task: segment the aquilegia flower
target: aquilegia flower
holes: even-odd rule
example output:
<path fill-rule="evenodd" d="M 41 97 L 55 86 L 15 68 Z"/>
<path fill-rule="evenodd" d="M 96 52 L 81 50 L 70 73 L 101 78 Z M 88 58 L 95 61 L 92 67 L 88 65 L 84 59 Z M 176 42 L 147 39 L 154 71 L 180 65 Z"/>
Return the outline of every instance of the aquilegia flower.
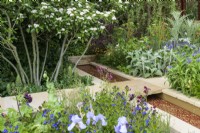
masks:
<path fill-rule="evenodd" d="M 31 104 L 32 100 L 31 94 L 30 96 L 27 92 L 26 94 L 25 92 L 24 97 L 29 104 L 30 102 Z"/>
<path fill-rule="evenodd" d="M 127 123 L 126 117 L 123 116 L 118 118 L 118 122 L 117 126 L 113 127 L 115 128 L 115 132 L 118 133 L 127 133 L 127 127 L 128 121 Z"/>
<path fill-rule="evenodd" d="M 105 116 L 104 116 L 101 114 L 100 114 L 96 116 L 91 112 L 88 112 L 87 115 L 87 119 L 86 124 L 89 125 L 91 120 L 92 119 L 93 119 L 93 123 L 91 124 L 96 125 L 96 123 L 100 120 L 102 122 L 102 126 L 106 126 L 107 124 L 107 122 L 105 120 Z"/>
<path fill-rule="evenodd" d="M 77 123 L 78 125 L 80 130 L 81 129 L 85 129 L 86 127 L 86 125 L 82 122 L 82 118 L 81 118 L 77 115 L 73 115 L 71 118 L 72 123 L 69 125 L 68 130 L 69 131 L 71 131 L 74 127 Z"/>

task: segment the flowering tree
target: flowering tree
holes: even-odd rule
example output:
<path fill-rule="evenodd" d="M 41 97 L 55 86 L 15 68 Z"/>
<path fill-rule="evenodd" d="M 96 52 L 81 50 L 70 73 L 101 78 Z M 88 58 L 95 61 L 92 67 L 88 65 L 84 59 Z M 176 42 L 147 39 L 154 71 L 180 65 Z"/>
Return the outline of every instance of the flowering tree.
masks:
<path fill-rule="evenodd" d="M 9 51 L 14 58 L 14 62 L 10 60 L 0 50 L 0 57 L 9 63 L 13 67 L 15 71 L 20 77 L 23 84 L 33 83 L 36 85 L 40 85 L 45 68 L 47 57 L 52 55 L 48 54 L 49 47 L 49 43 L 55 38 L 62 42 L 61 44 L 56 44 L 60 46 L 60 55 L 54 70 L 51 76 L 51 81 L 57 81 L 58 76 L 62 64 L 63 58 L 70 44 L 74 44 L 78 41 L 82 41 L 84 43 L 88 43 L 84 52 L 85 53 L 92 39 L 100 33 L 105 29 L 105 24 L 112 21 L 116 20 L 115 15 L 114 17 L 115 10 L 107 11 L 101 11 L 97 10 L 98 2 L 94 3 L 89 2 L 84 0 L 74 0 L 76 1 L 68 0 L 52 0 L 48 2 L 43 2 L 31 1 L 25 2 L 17 1 L 13 1 L 3 1 L 0 5 L 1 9 L 0 22 L 0 44 L 2 45 L 3 49 Z M 26 54 L 27 58 L 27 62 L 29 70 L 27 72 L 24 68 L 22 64 L 18 53 L 19 49 L 15 46 L 15 40 L 20 40 L 18 39 L 22 39 Z M 44 47 L 44 41 L 46 44 L 46 48 L 44 58 L 41 62 L 41 48 Z M 121 5 L 123 2 L 119 1 L 117 5 Z M 32 47 L 31 49 L 27 47 Z"/>

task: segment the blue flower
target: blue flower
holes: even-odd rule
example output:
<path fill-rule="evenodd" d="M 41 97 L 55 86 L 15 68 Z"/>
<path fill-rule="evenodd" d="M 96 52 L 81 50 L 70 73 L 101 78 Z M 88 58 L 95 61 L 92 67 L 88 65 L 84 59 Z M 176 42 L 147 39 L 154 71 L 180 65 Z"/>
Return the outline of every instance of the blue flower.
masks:
<path fill-rule="evenodd" d="M 42 123 L 45 125 L 48 123 L 46 120 Z"/>
<path fill-rule="evenodd" d="M 46 109 L 44 110 L 43 111 L 42 117 L 46 117 L 48 112 L 50 112 L 50 110 Z"/>
<path fill-rule="evenodd" d="M 138 104 L 135 108 L 136 111 L 140 111 L 141 109 Z"/>
<path fill-rule="evenodd" d="M 150 118 L 146 119 L 145 123 L 147 127 L 149 125 L 150 119 L 148 119 Z"/>
<path fill-rule="evenodd" d="M 54 119 L 54 114 L 50 114 L 50 119 Z"/>
<path fill-rule="evenodd" d="M 2 133 L 8 133 L 8 130 L 6 129 L 4 129 Z"/>
<path fill-rule="evenodd" d="M 19 126 L 17 126 L 19 125 L 15 126 L 15 130 L 18 130 Z"/>
<path fill-rule="evenodd" d="M 71 118 L 72 123 L 69 125 L 68 130 L 69 131 L 71 131 L 74 127 L 77 123 L 80 129 L 85 129 L 86 127 L 86 125 L 82 122 L 82 118 L 81 118 L 77 115 L 73 115 Z"/>
<path fill-rule="evenodd" d="M 112 104 L 112 106 L 116 106 L 116 104 Z"/>
<path fill-rule="evenodd" d="M 147 114 L 144 110 L 144 112 L 142 112 L 142 115 L 145 116 Z"/>
<path fill-rule="evenodd" d="M 114 126 L 115 130 L 116 133 L 127 133 L 127 127 L 128 123 L 126 119 L 127 118 L 123 116 L 118 118 L 118 122 L 117 126 Z"/>
<path fill-rule="evenodd" d="M 57 131 L 59 128 L 59 123 L 61 122 L 57 122 L 53 124 L 52 123 L 52 127 L 56 129 Z"/>

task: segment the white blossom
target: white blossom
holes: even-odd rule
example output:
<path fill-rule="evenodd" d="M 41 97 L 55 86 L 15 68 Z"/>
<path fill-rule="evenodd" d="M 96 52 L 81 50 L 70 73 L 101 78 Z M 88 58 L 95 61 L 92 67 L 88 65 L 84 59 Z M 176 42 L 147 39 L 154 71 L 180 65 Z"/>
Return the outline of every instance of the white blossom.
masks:
<path fill-rule="evenodd" d="M 70 16 L 74 16 L 73 12 L 72 14 L 71 12 Z"/>
<path fill-rule="evenodd" d="M 83 7 L 82 6 L 79 2 L 78 5 L 79 7 Z"/>
<path fill-rule="evenodd" d="M 114 16 L 113 15 L 112 20 L 116 20 L 116 17 Z"/>
<path fill-rule="evenodd" d="M 119 3 L 122 3 L 122 0 L 119 0 Z"/>
<path fill-rule="evenodd" d="M 100 29 L 105 29 L 105 26 L 100 26 Z"/>
<path fill-rule="evenodd" d="M 90 28 L 90 30 L 95 31 L 98 29 L 96 28 Z"/>
<path fill-rule="evenodd" d="M 65 31 L 64 27 L 63 29 L 62 27 L 61 31 Z"/>
<path fill-rule="evenodd" d="M 96 15 L 97 14 L 93 14 L 92 17 L 95 17 Z"/>
<path fill-rule="evenodd" d="M 38 28 L 39 26 L 39 24 L 34 23 L 33 27 L 34 25 L 34 28 Z"/>
<path fill-rule="evenodd" d="M 87 9 L 83 9 L 83 12 L 89 12 L 89 10 Z"/>
<path fill-rule="evenodd" d="M 102 2 L 102 0 L 99 0 L 99 2 Z"/>
<path fill-rule="evenodd" d="M 127 1 L 125 1 L 125 4 L 129 4 L 129 2 Z"/>
<path fill-rule="evenodd" d="M 45 5 L 49 5 L 47 3 L 43 2 L 40 4 Z"/>
<path fill-rule="evenodd" d="M 41 7 L 42 10 L 45 9 L 49 8 L 45 5 Z"/>
<path fill-rule="evenodd" d="M 63 13 L 63 8 L 60 8 L 59 11 L 61 13 Z"/>
<path fill-rule="evenodd" d="M 46 19 L 47 18 L 51 17 L 49 15 L 45 15 Z"/>
<path fill-rule="evenodd" d="M 89 16 L 86 18 L 89 20 L 93 19 Z"/>
<path fill-rule="evenodd" d="M 80 12 L 80 14 L 81 16 L 85 14 L 85 12 Z"/>
<path fill-rule="evenodd" d="M 24 18 L 24 15 L 20 13 L 19 16 L 20 18 Z"/>
<path fill-rule="evenodd" d="M 97 10 L 96 13 L 97 14 L 101 14 L 101 12 Z"/>
<path fill-rule="evenodd" d="M 55 19 L 58 21 L 61 21 L 62 19 L 62 17 L 60 17 Z"/>
<path fill-rule="evenodd" d="M 32 10 L 31 13 L 33 13 L 33 14 L 38 12 L 36 11 L 38 10 Z"/>

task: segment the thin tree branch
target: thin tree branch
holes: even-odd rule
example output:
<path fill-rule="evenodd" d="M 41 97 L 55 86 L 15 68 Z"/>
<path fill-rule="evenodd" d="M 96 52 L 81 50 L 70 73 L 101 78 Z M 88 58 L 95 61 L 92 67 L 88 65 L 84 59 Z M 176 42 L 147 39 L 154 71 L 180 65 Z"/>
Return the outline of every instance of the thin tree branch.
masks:
<path fill-rule="evenodd" d="M 72 73 L 74 73 L 75 69 L 80 61 L 87 51 L 91 42 L 93 38 L 93 35 L 89 40 L 86 47 L 84 51 L 80 57 L 77 61 L 75 65 L 72 70 Z"/>
<path fill-rule="evenodd" d="M 1 53 L 0 52 L 1 57 L 12 66 L 16 73 L 16 74 L 20 76 L 20 75 L 17 69 L 14 64 Z"/>
<path fill-rule="evenodd" d="M 42 68 L 40 76 L 40 82 L 41 82 L 44 71 L 44 69 L 46 62 L 48 50 L 48 45 L 49 45 L 47 40 L 46 47 L 45 58 L 44 59 Z"/>
<path fill-rule="evenodd" d="M 21 26 L 21 24 L 19 27 L 22 37 L 25 49 L 28 61 L 29 66 L 30 76 L 31 84 L 33 82 L 33 78 L 32 69 L 30 56 L 27 46 L 26 40 L 24 35 L 23 30 Z"/>

